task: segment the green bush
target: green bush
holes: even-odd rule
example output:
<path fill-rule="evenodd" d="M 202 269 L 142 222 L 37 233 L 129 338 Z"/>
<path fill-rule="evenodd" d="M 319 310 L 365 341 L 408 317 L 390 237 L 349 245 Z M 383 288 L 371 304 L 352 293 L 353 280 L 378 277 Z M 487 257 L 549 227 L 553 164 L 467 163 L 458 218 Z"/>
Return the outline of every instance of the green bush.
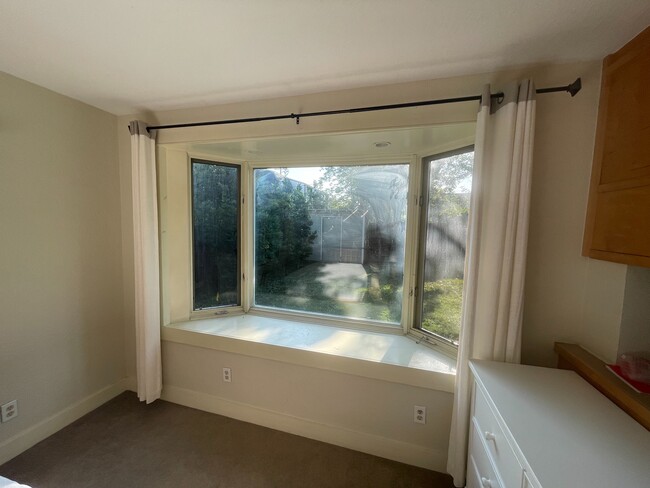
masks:
<path fill-rule="evenodd" d="M 259 291 L 266 292 L 277 286 L 277 282 L 305 265 L 307 258 L 312 254 L 312 245 L 316 237 L 316 232 L 311 230 L 312 222 L 310 218 L 307 200 L 301 186 L 294 186 L 288 178 L 266 177 L 269 173 L 256 173 L 255 241 L 256 283 Z"/>
<path fill-rule="evenodd" d="M 463 279 L 443 279 L 433 282 L 426 282 L 424 285 L 423 298 L 423 313 L 422 328 L 457 343 L 459 337 L 462 303 Z"/>

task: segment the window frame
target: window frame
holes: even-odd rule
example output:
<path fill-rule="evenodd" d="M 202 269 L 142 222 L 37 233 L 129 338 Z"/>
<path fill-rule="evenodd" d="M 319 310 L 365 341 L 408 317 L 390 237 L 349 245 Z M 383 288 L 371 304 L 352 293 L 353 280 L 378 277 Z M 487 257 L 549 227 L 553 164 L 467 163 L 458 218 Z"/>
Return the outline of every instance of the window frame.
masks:
<path fill-rule="evenodd" d="M 190 228 L 188 234 L 190 261 L 189 320 L 197 320 L 247 314 L 279 319 L 382 333 L 405 335 L 420 343 L 431 347 L 452 358 L 457 356 L 458 346 L 433 334 L 419 328 L 422 302 L 421 265 L 423 261 L 422 242 L 426 237 L 422 234 L 422 220 L 425 214 L 423 202 L 428 199 L 428 169 L 431 161 L 473 150 L 474 144 L 465 143 L 460 147 L 425 156 L 410 153 L 385 156 L 338 157 L 323 159 L 289 158 L 279 162 L 275 160 L 264 160 L 248 161 L 187 151 L 187 168 L 190 187 L 188 204 Z M 298 311 L 294 311 L 254 305 L 255 274 L 254 269 L 254 182 L 253 173 L 254 169 L 320 166 L 350 166 L 392 164 L 407 164 L 409 168 L 404 256 L 404 268 L 402 302 L 402 314 L 400 323 L 395 325 L 374 321 Z M 193 207 L 192 160 L 240 167 L 240 203 L 239 207 L 240 225 L 239 242 L 240 305 L 215 307 L 198 310 L 193 310 L 194 283 L 192 211 Z"/>
<path fill-rule="evenodd" d="M 437 334 L 426 330 L 421 327 L 422 319 L 424 292 L 424 275 L 426 255 L 426 225 L 428 221 L 429 179 L 431 164 L 436 161 L 457 155 L 474 152 L 475 148 L 474 143 L 461 147 L 426 156 L 421 158 L 420 195 L 418 225 L 417 259 L 418 263 L 416 267 L 418 271 L 415 286 L 414 315 L 408 333 L 413 338 L 435 347 L 456 358 L 458 346 L 451 341 Z"/>
<path fill-rule="evenodd" d="M 355 158 L 341 157 L 322 159 L 299 158 L 280 161 L 275 160 L 246 162 L 242 163 L 247 167 L 248 178 L 247 199 L 244 205 L 247 216 L 247 225 L 245 233 L 248 237 L 247 258 L 249 281 L 247 285 L 247 306 L 244 313 L 275 318 L 284 318 L 289 320 L 378 332 L 403 334 L 407 332 L 411 313 L 413 296 L 411 290 L 412 261 L 413 236 L 409 234 L 416 210 L 414 209 L 416 201 L 410 197 L 413 193 L 415 180 L 411 174 L 418 169 L 417 158 L 414 154 L 399 154 L 388 156 L 364 156 Z M 296 167 L 353 166 L 389 165 L 387 164 L 406 164 L 409 169 L 409 179 L 407 193 L 406 227 L 404 251 L 404 262 L 403 289 L 410 292 L 403 292 L 402 309 L 400 322 L 395 324 L 349 317 L 344 317 L 299 311 L 295 311 L 255 305 L 254 300 L 255 275 L 254 270 L 254 205 L 252 204 L 254 196 L 254 180 L 253 173 L 255 169 L 287 168 Z"/>
<path fill-rule="evenodd" d="M 189 315 L 190 320 L 207 318 L 211 317 L 236 315 L 244 313 L 244 292 L 242 276 L 243 270 L 243 252 L 244 222 L 242 218 L 243 210 L 243 193 L 244 168 L 241 162 L 220 157 L 218 161 L 213 157 L 187 153 L 187 165 L 189 189 L 188 193 L 189 229 L 189 304 L 190 308 Z M 238 230 L 238 281 L 239 305 L 226 305 L 196 309 L 194 307 L 194 227 L 193 223 L 194 209 L 194 192 L 193 165 L 195 161 L 200 163 L 237 168 L 239 177 Z"/>

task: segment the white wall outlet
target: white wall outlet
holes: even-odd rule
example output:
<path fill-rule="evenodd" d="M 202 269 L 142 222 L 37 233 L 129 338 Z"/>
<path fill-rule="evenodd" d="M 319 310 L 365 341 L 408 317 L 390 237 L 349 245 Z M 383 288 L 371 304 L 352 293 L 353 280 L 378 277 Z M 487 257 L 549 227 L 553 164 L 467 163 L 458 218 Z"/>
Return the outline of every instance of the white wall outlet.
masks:
<path fill-rule="evenodd" d="M 426 424 L 426 408 L 425 406 L 421 406 L 415 405 L 414 408 L 414 418 L 413 420 L 415 423 Z"/>
<path fill-rule="evenodd" d="M 231 382 L 232 380 L 232 373 L 231 368 L 225 367 L 223 369 L 223 381 L 226 382 Z"/>
<path fill-rule="evenodd" d="M 0 406 L 1 412 L 1 422 L 7 422 L 13 419 L 18 416 L 17 400 L 14 400 Z"/>

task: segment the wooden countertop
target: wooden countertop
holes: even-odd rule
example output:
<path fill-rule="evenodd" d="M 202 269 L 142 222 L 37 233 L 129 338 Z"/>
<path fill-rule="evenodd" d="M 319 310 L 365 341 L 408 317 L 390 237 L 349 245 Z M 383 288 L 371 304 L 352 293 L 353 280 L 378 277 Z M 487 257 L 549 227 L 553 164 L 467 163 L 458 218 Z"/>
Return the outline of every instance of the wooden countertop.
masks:
<path fill-rule="evenodd" d="M 639 393 L 631 388 L 605 367 L 605 363 L 578 345 L 558 342 L 554 345 L 559 357 L 558 368 L 572 370 L 576 372 L 648 430 L 650 430 L 650 395 Z"/>

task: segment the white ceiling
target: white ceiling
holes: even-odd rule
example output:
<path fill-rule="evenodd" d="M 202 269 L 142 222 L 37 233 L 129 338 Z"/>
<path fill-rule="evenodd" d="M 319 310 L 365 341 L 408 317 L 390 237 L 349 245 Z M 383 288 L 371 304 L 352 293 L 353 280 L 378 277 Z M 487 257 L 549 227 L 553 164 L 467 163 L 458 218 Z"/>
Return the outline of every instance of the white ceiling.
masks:
<path fill-rule="evenodd" d="M 120 115 L 143 110 L 160 110 L 265 98 L 354 87 L 492 71 L 525 64 L 599 59 L 622 46 L 650 23 L 650 0 L 639 0 L 195 0 L 0 0 L 0 70 Z"/>
<path fill-rule="evenodd" d="M 379 158 L 396 155 L 415 155 L 426 156 L 473 144 L 475 131 L 475 123 L 456 124 L 365 132 L 313 135 L 209 143 L 169 144 L 173 147 L 180 147 L 194 155 L 203 155 L 225 163 L 230 160 L 243 161 L 259 161 L 281 163 L 289 160 L 298 161 L 323 163 L 326 158 Z M 376 147 L 374 143 L 391 143 L 384 147 Z"/>

